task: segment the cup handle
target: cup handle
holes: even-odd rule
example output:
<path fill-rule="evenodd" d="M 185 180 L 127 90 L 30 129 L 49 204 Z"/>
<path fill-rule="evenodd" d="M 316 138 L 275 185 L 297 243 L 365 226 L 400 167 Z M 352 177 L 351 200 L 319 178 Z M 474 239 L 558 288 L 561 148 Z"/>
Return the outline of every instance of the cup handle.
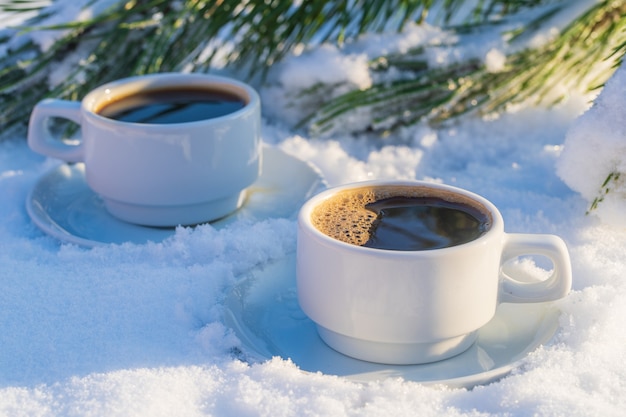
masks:
<path fill-rule="evenodd" d="M 564 241 L 559 236 L 543 234 L 506 234 L 502 257 L 501 264 L 518 256 L 525 255 L 540 255 L 545 256 L 553 262 L 553 272 L 546 280 L 532 283 L 519 281 L 501 271 L 500 294 L 499 302 L 525 303 L 551 301 L 564 297 L 571 290 L 572 277 L 570 257 Z"/>
<path fill-rule="evenodd" d="M 75 144 L 70 144 L 67 139 L 60 139 L 53 137 L 48 125 L 49 118 L 56 117 L 67 119 L 81 125 L 80 102 L 56 99 L 45 99 L 36 104 L 31 114 L 28 129 L 28 145 L 35 152 L 69 162 L 82 162 L 84 159 L 84 146 L 82 140 Z"/>

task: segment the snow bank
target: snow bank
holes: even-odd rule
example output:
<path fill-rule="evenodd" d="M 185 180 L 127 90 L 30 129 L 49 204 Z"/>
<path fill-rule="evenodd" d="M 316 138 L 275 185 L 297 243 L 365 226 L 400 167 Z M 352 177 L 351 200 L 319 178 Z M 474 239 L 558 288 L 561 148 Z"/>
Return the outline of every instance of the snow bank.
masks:
<path fill-rule="evenodd" d="M 588 202 L 592 213 L 608 224 L 626 228 L 626 66 L 622 65 L 607 83 L 591 108 L 576 120 L 567 132 L 563 151 L 557 166 L 558 175 L 574 190 L 580 193 Z"/>

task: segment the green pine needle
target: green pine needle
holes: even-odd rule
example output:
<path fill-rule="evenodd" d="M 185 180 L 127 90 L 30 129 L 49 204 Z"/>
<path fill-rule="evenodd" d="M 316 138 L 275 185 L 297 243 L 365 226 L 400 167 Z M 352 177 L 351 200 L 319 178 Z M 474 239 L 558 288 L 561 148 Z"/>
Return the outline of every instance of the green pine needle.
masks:
<path fill-rule="evenodd" d="M 422 49 L 405 54 L 399 59 L 396 55 L 383 57 L 373 61 L 371 69 L 377 71 L 389 69 L 393 67 L 414 73 L 413 77 L 396 82 L 375 84 L 367 89 L 347 93 L 324 104 L 302 122 L 313 134 L 322 134 L 332 132 L 342 124 L 341 117 L 367 109 L 379 119 L 388 121 L 381 124 L 375 118 L 365 129 L 385 134 L 398 127 L 424 120 L 437 124 L 476 110 L 483 114 L 500 111 L 509 105 L 530 100 L 537 104 L 554 105 L 564 98 L 565 93 L 554 91 L 554 86 L 592 90 L 602 86 L 616 68 L 626 52 L 626 6 L 624 2 L 604 1 L 595 4 L 561 31 L 555 39 L 542 47 L 525 49 L 508 56 L 504 70 L 495 73 L 489 72 L 483 64 L 475 60 L 440 68 L 425 69 Z M 551 9 L 530 24 L 528 30 L 539 27 L 540 22 L 559 11 L 559 6 Z M 428 86 L 428 92 L 420 91 L 417 86 Z M 517 39 L 523 34 L 517 31 L 511 39 Z M 612 61 L 614 65 L 607 65 L 607 60 Z"/>
<path fill-rule="evenodd" d="M 285 0 L 135 0 L 121 1 L 111 8 L 88 20 L 68 22 L 43 28 L 44 18 L 55 10 L 43 7 L 41 0 L 0 0 L 0 10 L 18 13 L 40 11 L 21 31 L 45 29 L 65 32 L 50 50 L 42 52 L 33 42 L 13 48 L 0 58 L 0 138 L 24 126 L 30 110 L 40 100 L 47 97 L 77 99 L 101 83 L 126 76 L 165 71 L 204 71 L 211 67 L 215 55 L 210 46 L 233 41 L 236 46 L 225 59 L 225 63 L 247 68 L 251 76 L 263 76 L 269 66 L 280 60 L 298 44 L 327 41 L 340 44 L 367 31 L 392 31 L 401 29 L 408 21 L 422 21 L 437 2 L 444 22 L 456 18 L 477 24 L 520 9 L 542 3 L 538 1 L 484 0 L 471 7 L 468 16 L 456 16 L 462 0 L 445 0 L 438 2 L 429 0 L 303 0 L 296 2 Z M 62 82 L 50 83 L 49 77 L 53 69 L 61 65 L 68 70 Z M 4 36 L 0 32 L 0 48 L 10 45 L 13 36 Z M 70 61 L 77 53 L 82 57 L 75 62 Z"/>
<path fill-rule="evenodd" d="M 407 23 L 424 21 L 432 10 L 439 10 L 434 18 L 461 34 L 486 25 L 496 25 L 507 15 L 538 6 L 544 7 L 545 13 L 518 32 L 508 34 L 515 41 L 526 31 L 532 32 L 565 2 L 557 0 L 484 0 L 471 3 L 461 0 L 280 0 L 124 0 L 88 20 L 68 22 L 44 28 L 64 34 L 50 49 L 42 52 L 35 43 L 11 44 L 17 34 L 0 30 L 0 48 L 12 46 L 0 59 L 0 138 L 18 129 L 23 129 L 31 109 L 40 100 L 47 97 L 79 99 L 96 86 L 111 80 L 133 75 L 169 71 L 207 71 L 213 64 L 219 47 L 231 43 L 235 46 L 222 63 L 247 69 L 251 76 L 262 78 L 269 67 L 283 58 L 297 45 L 326 42 L 341 44 L 365 32 L 398 31 Z M 474 60 L 441 68 L 428 68 L 419 49 L 402 55 L 382 57 L 372 63 L 372 70 L 382 72 L 392 68 L 416 75 L 411 80 L 374 86 L 368 90 L 351 93 L 320 105 L 305 122 L 315 132 L 330 131 L 339 118 L 366 107 L 372 110 L 372 130 L 386 130 L 425 119 L 435 122 L 444 121 L 477 109 L 484 112 L 497 111 L 506 105 L 533 97 L 548 101 L 551 86 L 556 79 L 576 83 L 583 79 L 592 88 L 602 84 L 607 74 L 591 79 L 585 69 L 596 69 L 596 61 L 608 58 L 619 60 L 625 54 L 624 23 L 626 14 L 623 1 L 604 1 L 598 3 L 544 48 L 519 52 L 509 57 L 505 71 L 492 74 Z M 44 29 L 40 26 L 54 9 L 42 7 L 41 0 L 0 0 L 0 10 L 18 13 L 39 11 L 20 32 Z M 64 76 L 49 78 L 57 68 L 64 68 Z"/>
<path fill-rule="evenodd" d="M 621 175 L 619 172 L 613 171 L 607 177 L 600 188 L 599 194 L 592 202 L 586 214 L 589 214 L 593 211 L 597 209 L 600 203 L 604 201 L 606 195 L 610 193 L 613 185 L 617 184 L 619 179 Z"/>

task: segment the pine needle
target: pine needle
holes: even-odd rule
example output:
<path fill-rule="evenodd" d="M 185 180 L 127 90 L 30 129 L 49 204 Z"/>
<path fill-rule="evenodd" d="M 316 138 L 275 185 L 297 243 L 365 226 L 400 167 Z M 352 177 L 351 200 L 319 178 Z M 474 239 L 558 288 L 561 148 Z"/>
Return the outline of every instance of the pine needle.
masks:
<path fill-rule="evenodd" d="M 378 131 L 383 135 L 398 127 L 424 120 L 438 124 L 470 112 L 490 113 L 500 111 L 509 105 L 526 101 L 542 104 L 554 105 L 564 98 L 568 89 L 585 88 L 590 91 L 599 87 L 608 79 L 626 52 L 626 2 L 604 1 L 595 4 L 561 31 L 555 39 L 542 47 L 525 49 L 508 56 L 504 70 L 490 73 L 485 65 L 475 59 L 461 64 L 452 64 L 445 68 L 424 68 L 423 50 L 416 50 L 399 57 L 395 55 L 382 57 L 372 62 L 371 68 L 374 72 L 394 68 L 413 72 L 413 76 L 397 82 L 373 84 L 370 88 L 346 93 L 323 105 L 303 121 L 302 126 L 308 126 L 311 133 L 323 135 L 333 132 L 343 124 L 341 118 L 367 109 L 376 116 L 365 129 L 369 131 Z M 559 11 L 557 7 L 549 9 L 528 26 L 526 30 L 533 30 L 539 27 L 541 22 Z M 565 87 L 565 92 L 559 92 L 553 88 L 557 86 Z M 514 33 L 512 41 L 522 35 L 522 31 Z M 386 120 L 383 125 L 376 120 Z M 606 65 L 612 60 L 614 65 Z M 428 85 L 427 92 L 422 89 Z"/>
<path fill-rule="evenodd" d="M 497 23 L 506 15 L 552 2 L 548 0 L 482 0 L 477 2 L 458 0 L 264 0 L 124 0 L 89 19 L 45 26 L 46 18 L 55 13 L 55 7 L 45 7 L 41 0 L 0 0 L 0 10 L 16 13 L 36 13 L 19 32 L 8 30 L 0 31 L 0 51 L 7 50 L 0 58 L 0 138 L 25 127 L 30 110 L 40 100 L 47 97 L 79 99 L 96 86 L 114 79 L 153 72 L 176 71 L 205 71 L 213 66 L 220 46 L 236 45 L 221 64 L 246 68 L 251 76 L 263 77 L 268 67 L 281 60 L 297 45 L 326 42 L 340 44 L 367 32 L 398 31 L 409 22 L 422 22 L 434 8 L 441 23 L 459 32 Z M 605 58 L 610 47 L 615 59 L 622 59 L 625 41 L 615 35 L 624 27 L 623 1 L 597 3 L 587 18 L 577 20 L 572 28 L 545 49 L 525 51 L 509 57 L 507 71 L 491 75 L 477 62 L 471 61 L 441 69 L 428 69 L 418 50 L 402 56 L 387 56 L 372 65 L 372 70 L 381 71 L 392 68 L 415 74 L 415 79 L 389 85 L 377 85 L 366 91 L 341 97 L 319 109 L 306 120 L 314 131 L 327 131 L 338 118 L 367 106 L 375 110 L 371 128 L 390 129 L 426 118 L 433 121 L 445 120 L 479 108 L 483 111 L 494 111 L 509 103 L 535 95 L 544 96 L 554 77 L 578 79 L 589 74 L 579 72 L 581 68 L 593 67 L 589 59 Z M 28 31 L 38 31 L 43 29 L 62 34 L 48 50 L 41 51 L 38 45 L 28 39 Z M 591 24 L 601 36 L 595 41 L 574 34 Z M 554 66 L 555 59 L 569 64 L 561 69 Z M 601 77 L 593 81 L 600 84 L 605 79 Z M 28 41 L 15 42 L 20 36 Z M 62 77 L 54 72 L 64 70 Z"/>

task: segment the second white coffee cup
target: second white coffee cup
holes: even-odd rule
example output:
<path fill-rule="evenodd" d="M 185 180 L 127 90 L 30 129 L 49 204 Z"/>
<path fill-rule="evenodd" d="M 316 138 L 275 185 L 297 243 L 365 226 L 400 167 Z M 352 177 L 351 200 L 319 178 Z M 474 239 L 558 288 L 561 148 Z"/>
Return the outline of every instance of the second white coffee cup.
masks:
<path fill-rule="evenodd" d="M 28 144 L 34 151 L 70 162 L 84 162 L 87 185 L 101 196 L 107 209 L 112 215 L 128 222 L 151 226 L 167 226 L 188 225 L 211 221 L 227 215 L 243 205 L 245 190 L 258 178 L 261 169 L 260 100 L 255 90 L 246 84 L 228 78 L 204 74 L 163 73 L 127 78 L 101 86 L 88 93 L 81 102 L 52 99 L 42 101 L 35 106 L 31 115 L 28 136 Z M 107 104 L 149 92 L 167 92 L 159 94 L 177 94 L 178 90 L 191 91 L 206 91 L 229 96 L 241 101 L 241 108 L 225 114 L 200 120 L 175 122 L 164 124 L 124 121 L 104 116 L 100 112 Z M 55 138 L 48 125 L 50 118 L 66 118 L 80 125 L 81 131 L 78 143 Z"/>
<path fill-rule="evenodd" d="M 297 243 L 297 295 L 302 310 L 316 324 L 320 336 L 329 346 L 346 355 L 367 361 L 390 364 L 417 364 L 442 360 L 463 352 L 474 342 L 478 330 L 493 318 L 498 304 L 505 302 L 520 303 L 550 301 L 564 297 L 571 288 L 571 269 L 568 251 L 562 239 L 553 235 L 505 233 L 502 216 L 494 205 L 482 197 L 465 190 L 443 185 L 412 181 L 373 181 L 345 185 L 324 191 L 306 202 L 299 213 Z M 461 203 L 485 217 L 485 231 L 475 239 L 453 246 L 423 250 L 393 250 L 359 246 L 330 236 L 316 227 L 316 221 L 335 216 L 340 219 L 350 218 L 341 213 L 350 211 L 351 198 L 361 198 L 372 193 L 390 196 L 404 195 L 443 200 L 453 205 Z M 553 262 L 553 272 L 547 280 L 535 283 L 521 282 L 503 272 L 502 266 L 508 261 L 522 255 L 542 255 Z M 338 235 L 360 233 L 359 228 L 349 226 Z M 444 228 L 451 225 L 446 219 L 437 226 Z"/>

